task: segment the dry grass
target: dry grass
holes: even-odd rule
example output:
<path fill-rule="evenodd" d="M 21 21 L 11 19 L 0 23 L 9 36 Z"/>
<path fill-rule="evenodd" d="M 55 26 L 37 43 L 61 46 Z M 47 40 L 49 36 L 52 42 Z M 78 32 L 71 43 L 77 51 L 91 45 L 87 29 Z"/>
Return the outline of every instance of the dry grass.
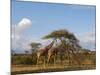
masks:
<path fill-rule="evenodd" d="M 55 64 L 56 65 L 52 64 L 54 65 L 13 65 L 11 70 L 12 74 L 16 74 L 27 73 L 36 73 L 45 72 L 49 72 L 62 71 L 71 71 L 78 70 L 82 70 L 95 69 L 95 65 L 80 65 L 82 66 L 76 65 L 65 65 L 61 64 L 63 65 Z"/>

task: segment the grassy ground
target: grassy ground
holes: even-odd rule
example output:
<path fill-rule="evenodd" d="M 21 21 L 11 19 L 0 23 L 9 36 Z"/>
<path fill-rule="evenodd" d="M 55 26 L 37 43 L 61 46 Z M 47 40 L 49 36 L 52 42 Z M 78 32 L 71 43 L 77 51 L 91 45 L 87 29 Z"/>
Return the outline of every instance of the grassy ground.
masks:
<path fill-rule="evenodd" d="M 18 55 L 12 56 L 12 60 L 13 60 L 11 68 L 11 73 L 12 75 L 21 74 L 37 73 L 51 72 L 64 71 L 68 71 L 83 70 L 89 70 L 96 69 L 96 58 L 95 53 L 88 56 L 84 55 L 85 54 L 81 55 L 82 54 L 79 55 L 81 58 L 80 62 L 81 60 L 81 64 L 80 66 L 77 62 L 73 61 L 72 63 L 68 63 L 70 62 L 66 59 L 63 59 L 62 63 L 60 59 L 56 59 L 55 63 L 55 65 L 53 60 L 51 63 L 47 64 L 47 62 L 44 66 L 44 63 L 41 59 L 38 64 L 40 65 L 36 65 L 36 63 L 33 63 L 31 58 L 30 57 L 32 56 L 28 55 Z M 29 64 L 31 63 L 35 65 L 33 65 Z M 15 64 L 17 65 L 12 65 Z M 35 59 L 34 61 L 36 61 Z M 72 61 L 71 59 L 70 61 Z M 83 57 L 85 58 L 82 58 Z M 21 65 L 22 64 L 24 65 Z M 26 64 L 28 65 L 25 65 Z M 83 64 L 85 65 L 82 65 Z"/>
<path fill-rule="evenodd" d="M 89 70 L 97 68 L 94 66 L 96 65 L 80 65 L 82 66 L 76 65 L 65 65 L 61 64 L 63 65 L 55 64 L 57 65 L 51 64 L 53 65 L 16 65 L 12 66 L 11 74 L 13 75 L 20 74 L 33 73 L 37 73 L 50 72 L 63 71 L 69 71 L 82 70 Z"/>

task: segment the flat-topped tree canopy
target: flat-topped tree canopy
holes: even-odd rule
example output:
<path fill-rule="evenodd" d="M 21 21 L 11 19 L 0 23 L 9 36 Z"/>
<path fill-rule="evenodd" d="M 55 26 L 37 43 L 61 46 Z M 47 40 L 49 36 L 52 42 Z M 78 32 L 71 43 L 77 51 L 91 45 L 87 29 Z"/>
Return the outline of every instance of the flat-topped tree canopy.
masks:
<path fill-rule="evenodd" d="M 31 48 L 33 49 L 37 48 L 42 44 L 40 43 L 33 42 L 31 43 L 30 44 Z"/>
<path fill-rule="evenodd" d="M 64 29 L 59 29 L 61 30 L 56 30 L 52 32 L 44 37 L 42 38 L 45 39 L 56 38 L 54 39 L 65 37 L 65 38 L 68 37 L 69 33 L 68 31 Z"/>
<path fill-rule="evenodd" d="M 59 39 L 62 43 L 64 39 L 65 41 L 66 39 L 70 41 L 68 42 L 70 42 L 77 45 L 77 47 L 82 47 L 79 45 L 79 41 L 74 34 L 70 32 L 66 29 L 59 29 L 61 30 L 56 30 L 43 37 L 43 39 L 52 39 L 56 40 Z"/>

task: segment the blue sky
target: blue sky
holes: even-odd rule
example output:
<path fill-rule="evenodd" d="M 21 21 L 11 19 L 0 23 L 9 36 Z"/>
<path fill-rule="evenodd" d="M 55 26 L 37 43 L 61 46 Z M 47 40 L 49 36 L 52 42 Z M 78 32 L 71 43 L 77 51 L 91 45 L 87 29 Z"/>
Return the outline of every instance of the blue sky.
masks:
<path fill-rule="evenodd" d="M 30 20 L 32 24 L 31 27 L 30 27 L 24 31 L 22 36 L 26 38 L 26 40 L 32 39 L 36 38 L 34 39 L 38 39 L 42 38 L 45 35 L 54 30 L 61 29 L 68 29 L 69 31 L 74 33 L 79 39 L 79 40 L 83 41 L 83 38 L 85 41 L 85 38 L 88 42 L 83 43 L 83 42 L 81 43 L 83 47 L 91 49 L 91 46 L 92 48 L 95 42 L 95 40 L 92 40 L 95 39 L 95 12 L 96 14 L 95 10 L 96 10 L 95 6 L 81 5 L 62 4 L 57 4 L 45 3 L 29 2 L 18 2 L 12 1 L 12 26 L 17 26 L 18 23 L 24 18 L 26 18 Z M 92 39 L 89 42 L 88 39 L 90 38 Z M 92 34 L 94 35 L 91 37 L 89 36 L 92 35 Z M 86 36 L 87 34 L 87 38 Z M 93 37 L 93 39 L 92 38 Z"/>

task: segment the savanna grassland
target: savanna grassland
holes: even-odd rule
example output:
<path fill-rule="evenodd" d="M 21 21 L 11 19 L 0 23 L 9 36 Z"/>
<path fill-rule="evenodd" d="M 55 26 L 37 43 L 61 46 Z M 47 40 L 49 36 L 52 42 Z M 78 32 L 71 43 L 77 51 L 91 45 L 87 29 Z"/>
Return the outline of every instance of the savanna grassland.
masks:
<path fill-rule="evenodd" d="M 92 54 L 89 56 L 89 60 L 88 58 L 86 58 L 83 60 L 81 60 L 82 64 L 78 65 L 80 64 L 74 64 L 74 62 L 70 64 L 67 59 L 66 61 L 65 58 L 61 64 L 60 59 L 58 59 L 56 63 L 50 62 L 52 63 L 47 64 L 49 63 L 45 64 L 41 61 L 40 60 L 40 64 L 36 64 L 36 62 L 32 61 L 30 60 L 32 60 L 30 56 L 29 55 L 25 55 L 25 57 L 22 53 L 22 55 L 15 55 L 13 58 L 13 59 L 15 62 L 14 61 L 11 67 L 13 68 L 11 70 L 12 74 L 16 74 L 27 73 L 33 73 L 48 72 L 63 71 L 68 71 L 83 70 L 88 70 L 95 69 L 96 68 L 95 55 L 96 54 Z"/>
<path fill-rule="evenodd" d="M 25 51 L 25 53 L 23 54 L 19 54 L 15 53 L 12 49 L 12 55 L 11 60 L 12 58 L 11 63 L 12 61 L 11 68 L 11 73 L 14 74 L 31 73 L 36 73 L 47 72 L 64 71 L 68 71 L 83 70 L 87 70 L 96 69 L 96 51 L 92 51 L 87 49 L 82 48 L 79 43 L 79 41 L 74 34 L 69 32 L 70 31 L 64 30 L 58 30 L 54 31 L 47 35 L 42 38 L 45 39 L 52 39 L 51 43 L 43 48 L 40 47 L 41 43 L 32 42 L 30 45 L 31 47 L 30 53 L 29 51 Z M 55 46 L 52 45 L 56 44 L 55 45 Z"/>

